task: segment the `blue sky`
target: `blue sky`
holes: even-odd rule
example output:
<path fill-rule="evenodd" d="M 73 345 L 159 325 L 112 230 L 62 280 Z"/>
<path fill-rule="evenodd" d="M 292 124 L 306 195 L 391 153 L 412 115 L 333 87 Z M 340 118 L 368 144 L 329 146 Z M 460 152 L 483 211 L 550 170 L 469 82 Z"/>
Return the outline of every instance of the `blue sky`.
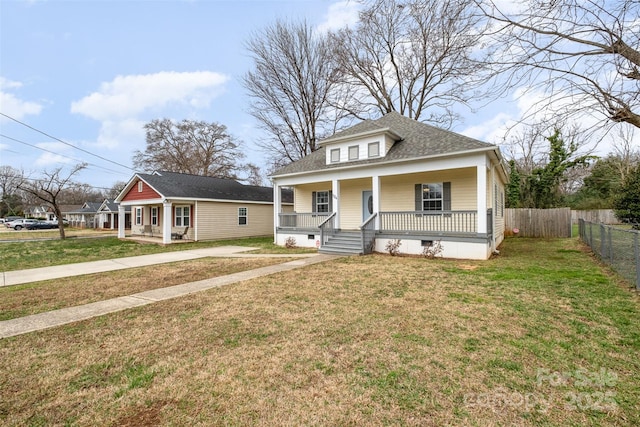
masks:
<path fill-rule="evenodd" d="M 131 161 L 134 150 L 144 150 L 145 140 L 143 125 L 156 118 L 191 119 L 219 122 L 227 126 L 231 134 L 243 141 L 248 160 L 264 166 L 263 157 L 254 144 L 260 136 L 255 121 L 247 113 L 249 101 L 239 79 L 252 65 L 243 44 L 251 34 L 270 24 L 277 18 L 304 19 L 322 29 L 335 28 L 354 22 L 358 15 L 354 1 L 311 0 L 283 1 L 255 0 L 248 1 L 216 0 L 117 1 L 3 0 L 0 4 L 0 111 L 54 137 L 85 150 L 78 150 L 1 116 L 0 125 L 0 164 L 22 169 L 34 178 L 43 170 L 85 161 L 91 164 L 76 180 L 98 187 L 110 187 L 116 181 L 126 181 L 132 176 Z M 475 113 L 464 110 L 465 120 L 453 130 L 493 143 L 498 143 L 505 122 L 515 120 L 528 101 L 526 97 L 510 96 Z"/>

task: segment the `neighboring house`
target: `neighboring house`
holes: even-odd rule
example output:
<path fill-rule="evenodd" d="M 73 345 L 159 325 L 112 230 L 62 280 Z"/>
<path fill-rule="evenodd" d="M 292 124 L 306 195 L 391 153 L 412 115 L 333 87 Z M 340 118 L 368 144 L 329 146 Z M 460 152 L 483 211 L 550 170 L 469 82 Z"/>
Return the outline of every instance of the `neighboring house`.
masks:
<path fill-rule="evenodd" d="M 354 253 L 384 252 L 388 242 L 401 238 L 400 252 L 411 254 L 422 254 L 425 248 L 441 242 L 444 257 L 466 259 L 488 259 L 504 238 L 504 211 L 506 174 L 499 147 L 416 121 L 393 112 L 375 120 L 367 120 L 319 142 L 319 150 L 277 171 L 272 177 L 275 195 L 282 188 L 292 188 L 294 192 L 294 213 L 284 211 L 280 200 L 274 201 L 275 241 L 280 246 L 294 238 L 297 246 L 319 247 L 321 252 Z"/>
<path fill-rule="evenodd" d="M 130 207 L 132 218 L 131 231 L 132 235 L 144 235 L 162 238 L 162 242 L 167 244 L 187 233 L 184 238 L 197 241 L 269 235 L 273 232 L 273 188 L 267 187 L 244 185 L 234 180 L 161 171 L 150 174 L 135 174 L 115 200 L 119 205 L 119 210 L 122 216 L 125 208 Z M 280 208 L 284 210 L 290 209 L 292 198 L 291 191 L 285 191 L 278 197 Z M 125 238 L 125 232 L 122 222 L 118 229 L 118 237 Z"/>
<path fill-rule="evenodd" d="M 82 205 L 60 205 L 59 207 L 62 215 L 65 220 L 69 221 L 70 226 L 72 223 L 72 219 L 74 219 L 78 221 L 79 224 L 80 218 L 78 215 L 72 213 L 79 211 L 82 207 Z M 54 220 L 57 219 L 54 215 Z"/>
<path fill-rule="evenodd" d="M 105 199 L 100 206 L 97 211 L 95 223 L 95 228 L 110 229 L 117 229 L 119 225 L 119 220 L 120 218 L 118 210 L 118 204 L 107 199 Z M 131 229 L 131 207 L 125 207 L 125 229 Z"/>
<path fill-rule="evenodd" d="M 30 208 L 24 213 L 31 218 L 43 218 L 46 220 L 52 220 L 56 217 L 51 207 L 42 205 L 38 205 Z"/>
<path fill-rule="evenodd" d="M 101 202 L 86 202 L 80 206 L 80 207 L 70 211 L 61 211 L 72 227 L 85 228 L 97 228 L 96 221 L 96 217 L 98 213 L 98 210 L 102 204 Z"/>

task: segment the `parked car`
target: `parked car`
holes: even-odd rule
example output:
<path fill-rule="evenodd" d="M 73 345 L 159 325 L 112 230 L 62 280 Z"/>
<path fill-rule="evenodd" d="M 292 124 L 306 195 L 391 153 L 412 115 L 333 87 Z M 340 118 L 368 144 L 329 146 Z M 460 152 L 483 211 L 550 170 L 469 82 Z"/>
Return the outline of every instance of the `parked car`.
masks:
<path fill-rule="evenodd" d="M 17 216 L 8 216 L 4 218 L 3 219 L 3 223 L 5 224 L 14 220 L 20 219 L 24 219 L 23 217 Z"/>
<path fill-rule="evenodd" d="M 9 228 L 13 228 L 15 230 L 21 230 L 21 229 L 26 227 L 27 224 L 30 224 L 38 221 L 39 220 L 31 219 L 17 219 L 4 224 L 6 225 L 5 226 Z"/>
<path fill-rule="evenodd" d="M 59 224 L 55 223 L 51 223 L 46 221 L 42 221 L 38 220 L 40 221 L 26 223 L 24 227 L 25 229 L 30 230 L 51 229 L 57 229 Z"/>

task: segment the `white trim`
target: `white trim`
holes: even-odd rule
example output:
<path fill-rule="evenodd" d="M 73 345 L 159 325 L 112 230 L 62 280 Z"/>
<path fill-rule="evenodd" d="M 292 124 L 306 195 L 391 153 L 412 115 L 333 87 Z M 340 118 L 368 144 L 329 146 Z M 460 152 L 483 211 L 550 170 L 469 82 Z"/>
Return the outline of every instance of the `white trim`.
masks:
<path fill-rule="evenodd" d="M 256 201 L 236 200 L 214 199 L 192 198 L 187 198 L 182 197 L 178 198 L 172 198 L 150 199 L 136 200 L 128 201 L 124 201 L 120 202 L 121 205 L 126 206 L 146 205 L 151 204 L 155 204 L 162 203 L 166 199 L 170 199 L 175 202 L 206 202 L 229 203 L 254 204 L 267 205 L 272 205 L 274 202 L 260 202 Z M 283 205 L 293 206 L 293 203 L 289 202 L 282 202 Z"/>
<path fill-rule="evenodd" d="M 364 138 L 364 137 L 380 135 L 387 135 L 391 136 L 394 140 L 401 140 L 402 136 L 397 133 L 389 128 L 388 127 L 382 128 L 345 136 L 331 137 L 318 142 L 318 146 L 320 146 L 331 143 L 342 142 L 346 142 L 352 140 L 356 140 Z"/>
<path fill-rule="evenodd" d="M 238 208 L 237 206 L 238 217 L 237 215 L 238 221 L 237 226 L 241 227 L 245 227 L 249 225 L 248 218 L 249 217 L 248 212 L 248 207 L 244 206 L 239 206 Z M 244 224 L 240 224 L 240 218 L 244 218 L 243 217 L 245 218 L 245 222 Z M 244 209 L 245 211 L 244 215 L 241 215 L 240 212 L 241 209 Z"/>
<path fill-rule="evenodd" d="M 482 153 L 499 151 L 499 147 L 488 147 L 484 148 L 433 155 L 419 157 L 415 157 L 408 159 L 386 160 L 373 163 L 367 163 L 354 165 L 352 164 L 347 164 L 336 167 L 332 167 L 318 170 L 297 172 L 287 174 L 275 175 L 271 175 L 272 180 L 298 176 L 311 175 L 333 174 L 337 171 L 341 171 L 357 169 L 367 170 L 377 168 L 383 168 L 386 166 L 394 166 L 400 163 L 414 163 L 427 160 L 438 160 L 450 158 L 457 158 L 462 159 L 467 157 L 474 158 L 477 154 Z M 371 176 L 371 173 L 362 175 L 364 176 Z M 383 158 L 382 156 L 377 158 Z"/>

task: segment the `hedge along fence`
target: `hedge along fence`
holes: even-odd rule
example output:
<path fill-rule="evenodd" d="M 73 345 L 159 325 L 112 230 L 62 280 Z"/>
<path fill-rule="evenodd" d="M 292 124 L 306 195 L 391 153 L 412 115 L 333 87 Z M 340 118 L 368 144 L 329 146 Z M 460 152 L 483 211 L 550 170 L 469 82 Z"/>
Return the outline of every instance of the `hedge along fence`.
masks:
<path fill-rule="evenodd" d="M 513 230 L 518 230 L 517 235 L 525 237 L 547 238 L 558 237 L 571 237 L 572 221 L 570 208 L 538 209 L 521 208 L 517 209 L 511 208 L 505 210 L 505 236 L 512 236 L 516 234 Z"/>

